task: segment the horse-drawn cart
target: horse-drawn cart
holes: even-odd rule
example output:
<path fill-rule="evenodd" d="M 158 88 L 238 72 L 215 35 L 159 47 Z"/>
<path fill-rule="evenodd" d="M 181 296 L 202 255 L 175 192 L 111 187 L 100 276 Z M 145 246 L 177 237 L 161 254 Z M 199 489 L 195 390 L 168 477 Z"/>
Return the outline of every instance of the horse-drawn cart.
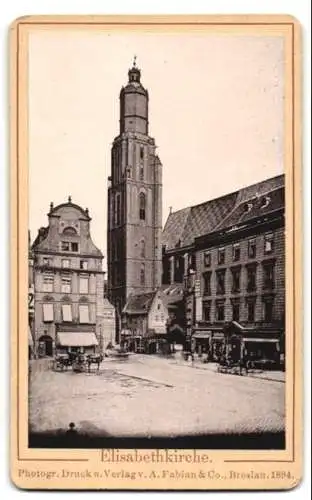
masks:
<path fill-rule="evenodd" d="M 57 354 L 54 360 L 53 367 L 55 371 L 61 371 L 68 370 L 69 367 L 75 372 L 86 372 L 90 373 L 92 368 L 92 364 L 96 366 L 97 371 L 99 371 L 101 362 L 103 361 L 103 355 L 100 353 L 82 354 L 84 353 L 69 353 L 65 354 Z"/>
<path fill-rule="evenodd" d="M 63 371 L 71 368 L 73 372 L 91 372 L 92 366 L 95 365 L 98 372 L 104 356 L 99 351 L 99 342 L 94 332 L 58 332 L 56 345 L 57 349 L 53 366 L 56 371 Z"/>

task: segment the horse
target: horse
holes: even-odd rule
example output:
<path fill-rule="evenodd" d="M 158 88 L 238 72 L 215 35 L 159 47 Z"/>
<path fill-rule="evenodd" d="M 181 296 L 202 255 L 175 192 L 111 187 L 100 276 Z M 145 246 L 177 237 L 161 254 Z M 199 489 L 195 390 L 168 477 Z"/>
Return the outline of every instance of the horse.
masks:
<path fill-rule="evenodd" d="M 91 369 L 91 365 L 93 364 L 97 365 L 97 371 L 99 371 L 100 365 L 104 358 L 103 354 L 99 353 L 93 353 L 95 354 L 90 354 L 88 355 L 86 360 L 88 368 L 88 372 L 90 373 Z"/>
<path fill-rule="evenodd" d="M 61 371 L 66 370 L 67 370 L 70 365 L 71 367 L 72 362 L 69 355 L 67 354 L 57 354 L 54 360 L 54 369 L 60 369 Z"/>

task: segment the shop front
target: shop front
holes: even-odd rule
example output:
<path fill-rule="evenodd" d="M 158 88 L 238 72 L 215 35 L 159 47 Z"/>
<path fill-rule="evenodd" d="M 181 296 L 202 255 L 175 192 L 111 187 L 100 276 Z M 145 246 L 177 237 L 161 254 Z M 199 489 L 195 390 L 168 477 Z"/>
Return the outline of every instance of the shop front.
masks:
<path fill-rule="evenodd" d="M 226 341 L 226 357 L 233 359 L 242 360 L 246 362 L 251 366 L 263 369 L 281 369 L 281 342 L 282 334 L 281 330 L 261 326 L 249 328 L 233 322 L 225 329 Z"/>
<path fill-rule="evenodd" d="M 56 342 L 56 354 L 68 354 L 71 356 L 75 356 L 78 354 L 95 354 L 99 343 L 96 336 L 94 332 L 80 332 L 76 331 L 70 332 L 63 332 L 61 331 L 57 333 Z"/>
<path fill-rule="evenodd" d="M 222 328 L 218 326 L 212 326 L 207 329 L 199 328 L 195 330 L 192 336 L 192 348 L 193 352 L 195 352 L 200 356 L 205 355 L 208 361 L 213 362 L 217 362 L 221 359 L 224 354 L 225 346 L 225 338 L 224 333 Z"/>

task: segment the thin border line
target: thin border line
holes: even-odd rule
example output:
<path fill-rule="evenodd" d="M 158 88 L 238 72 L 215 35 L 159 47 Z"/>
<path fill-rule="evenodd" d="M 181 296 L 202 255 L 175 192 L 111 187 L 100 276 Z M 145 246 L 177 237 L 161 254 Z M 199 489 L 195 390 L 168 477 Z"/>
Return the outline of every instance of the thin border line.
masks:
<path fill-rule="evenodd" d="M 19 237 L 19 212 L 20 208 L 19 203 L 19 125 L 18 121 L 19 115 L 19 26 L 22 25 L 59 25 L 68 26 L 72 25 L 113 26 L 215 26 L 292 26 L 292 173 L 293 207 L 292 220 L 294 229 L 294 215 L 295 211 L 294 194 L 294 184 L 295 176 L 294 172 L 295 154 L 295 104 L 294 100 L 295 94 L 294 88 L 295 84 L 294 67 L 294 22 L 236 22 L 173 22 L 110 22 L 66 21 L 33 21 L 21 21 L 17 23 L 17 55 L 16 82 L 17 88 L 16 92 L 17 104 L 16 102 L 17 116 L 16 146 L 17 154 L 16 162 L 17 170 L 17 239 L 17 304 L 17 364 L 17 453 L 19 461 L 89 461 L 89 459 L 82 459 L 66 458 L 62 459 L 28 458 L 21 458 L 19 451 L 19 413 L 20 409 L 19 404 L 19 358 L 20 354 L 19 347 L 20 326 L 19 309 Z M 292 460 L 223 460 L 227 463 L 234 462 L 241 463 L 245 462 L 254 463 L 259 462 L 294 463 L 295 434 L 295 345 L 294 343 L 293 354 L 293 405 Z M 293 339 L 295 342 L 295 296 L 294 294 L 293 311 Z M 293 256 L 293 284 L 295 279 L 295 260 Z M 293 232 L 293 248 L 294 246 L 294 230 Z"/>
<path fill-rule="evenodd" d="M 138 22 L 127 22 L 119 21 L 97 22 L 79 21 L 69 22 L 64 20 L 65 21 L 22 21 L 18 24 L 25 25 L 87 25 L 98 26 L 111 25 L 115 26 L 116 25 L 153 26 L 160 26 L 158 25 L 167 26 L 179 25 L 184 26 L 206 26 L 210 25 L 223 26 L 233 25 L 240 26 L 272 26 L 281 25 L 290 26 L 294 24 L 290 22 L 257 22 L 259 23 L 251 22 L 193 22 L 144 22 L 146 21 Z"/>

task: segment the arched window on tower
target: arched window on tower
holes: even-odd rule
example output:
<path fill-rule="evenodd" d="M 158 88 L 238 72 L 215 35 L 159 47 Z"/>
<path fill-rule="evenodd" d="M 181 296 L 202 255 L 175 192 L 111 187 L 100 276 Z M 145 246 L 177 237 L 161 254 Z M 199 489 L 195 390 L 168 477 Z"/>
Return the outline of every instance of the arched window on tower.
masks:
<path fill-rule="evenodd" d="M 145 241 L 143 238 L 140 242 L 140 256 L 141 258 L 145 258 Z"/>
<path fill-rule="evenodd" d="M 145 264 L 141 264 L 140 273 L 140 283 L 142 286 L 145 285 Z"/>
<path fill-rule="evenodd" d="M 140 220 L 145 220 L 146 216 L 146 197 L 144 193 L 140 193 L 139 198 L 139 214 Z"/>

